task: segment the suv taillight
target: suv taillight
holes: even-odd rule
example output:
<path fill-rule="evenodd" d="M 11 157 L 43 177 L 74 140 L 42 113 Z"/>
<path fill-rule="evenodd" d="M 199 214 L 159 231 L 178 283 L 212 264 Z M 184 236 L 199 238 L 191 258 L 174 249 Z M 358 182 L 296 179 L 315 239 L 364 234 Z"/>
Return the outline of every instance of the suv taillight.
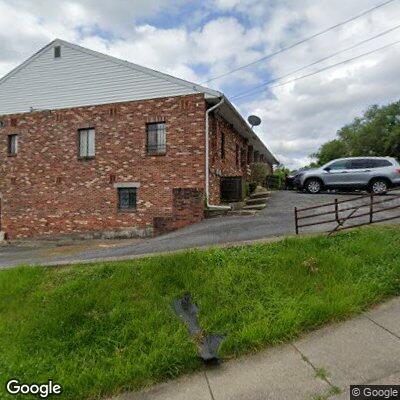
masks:
<path fill-rule="evenodd" d="M 396 172 L 400 174 L 400 168 L 398 168 L 397 167 Z"/>

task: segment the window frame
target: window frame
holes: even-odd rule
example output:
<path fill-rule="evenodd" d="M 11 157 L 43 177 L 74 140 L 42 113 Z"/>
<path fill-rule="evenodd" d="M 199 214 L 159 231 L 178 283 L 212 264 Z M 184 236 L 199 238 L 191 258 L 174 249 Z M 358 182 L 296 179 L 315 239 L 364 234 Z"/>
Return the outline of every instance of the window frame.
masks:
<path fill-rule="evenodd" d="M 60 45 L 56 45 L 54 48 L 54 59 L 56 60 L 61 58 L 61 47 Z"/>
<path fill-rule="evenodd" d="M 147 156 L 165 156 L 167 153 L 167 127 L 165 121 L 156 122 L 146 123 L 146 152 Z M 150 140 L 149 141 L 150 134 L 155 134 L 154 138 L 155 138 L 156 144 L 149 144 Z M 162 136 L 163 140 L 160 141 L 160 133 Z M 155 127 L 155 130 L 150 130 L 151 127 Z"/>
<path fill-rule="evenodd" d="M 13 157 L 17 156 L 18 152 L 18 134 L 9 134 L 7 137 L 7 153 L 9 157 Z"/>
<path fill-rule="evenodd" d="M 242 146 L 240 150 L 240 167 L 244 170 L 246 168 L 247 164 L 247 157 L 246 148 Z"/>
<path fill-rule="evenodd" d="M 370 159 L 366 159 L 363 158 L 359 159 L 354 159 L 350 160 L 349 165 L 347 169 L 352 170 L 358 170 L 372 168 L 371 165 L 371 161 Z"/>
<path fill-rule="evenodd" d="M 351 160 L 342 160 L 338 161 L 334 161 L 326 167 L 333 171 L 338 170 L 350 169 L 349 168 Z M 340 168 L 332 168 L 335 164 L 339 164 L 340 163 L 344 163 L 344 167 Z"/>
<path fill-rule="evenodd" d="M 135 212 L 138 210 L 137 209 L 138 187 L 118 187 L 117 189 L 117 193 L 118 201 L 117 206 L 118 212 Z M 124 192 L 128 192 L 128 206 L 126 207 L 122 207 L 121 204 L 121 194 Z M 131 205 L 130 202 L 131 198 L 130 197 L 131 194 L 134 194 L 134 205 Z"/>
<path fill-rule="evenodd" d="M 77 137 L 78 145 L 78 159 L 83 160 L 90 160 L 95 158 L 96 156 L 96 132 L 95 128 L 91 127 L 92 128 L 84 128 L 78 129 L 78 139 Z M 85 132 L 87 136 L 86 141 L 86 151 L 85 155 L 82 155 L 81 139 L 81 135 Z M 94 136 L 93 141 L 93 155 L 90 155 L 90 146 L 89 135 L 92 131 Z"/>
<path fill-rule="evenodd" d="M 382 159 L 370 159 L 370 168 L 383 168 L 392 167 L 394 166 L 392 162 L 390 160 Z M 383 165 L 384 164 L 386 165 Z"/>

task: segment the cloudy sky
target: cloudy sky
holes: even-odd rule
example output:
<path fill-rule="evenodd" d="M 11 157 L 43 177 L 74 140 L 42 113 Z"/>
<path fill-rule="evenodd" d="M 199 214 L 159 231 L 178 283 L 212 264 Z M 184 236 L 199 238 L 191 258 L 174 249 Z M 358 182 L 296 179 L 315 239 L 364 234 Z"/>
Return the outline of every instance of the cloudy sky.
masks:
<path fill-rule="evenodd" d="M 279 55 L 218 79 L 210 79 L 261 58 L 291 44 L 359 14 L 385 0 L 166 0 L 82 0 L 78 1 L 50 0 L 0 0 L 0 75 L 4 74 L 56 37 L 168 73 L 223 91 L 235 104 L 245 116 L 255 113 L 264 121 L 256 131 L 280 161 L 292 168 L 309 163 L 308 155 L 316 151 L 321 144 L 334 137 L 337 129 L 351 120 L 370 104 L 383 104 L 400 98 L 400 44 L 310 77 L 278 87 L 260 86 L 263 82 L 268 82 L 400 25 L 400 0 L 395 1 L 350 23 L 331 31 Z M 384 46 L 400 39 L 400 28 L 383 36 L 289 76 L 279 82 L 284 82 Z M 235 96 L 255 88 L 251 95 L 235 99 Z"/>

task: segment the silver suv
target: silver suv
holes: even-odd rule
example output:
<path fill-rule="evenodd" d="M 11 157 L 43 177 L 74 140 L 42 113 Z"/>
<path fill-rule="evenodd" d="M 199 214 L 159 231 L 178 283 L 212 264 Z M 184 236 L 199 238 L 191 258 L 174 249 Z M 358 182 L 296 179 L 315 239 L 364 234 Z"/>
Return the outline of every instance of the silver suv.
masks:
<path fill-rule="evenodd" d="M 391 187 L 400 186 L 400 165 L 396 159 L 388 157 L 357 157 L 353 158 L 345 158 L 332 161 L 319 168 L 315 169 L 304 170 L 297 174 L 294 181 L 297 188 L 304 189 L 310 193 L 315 194 L 319 193 L 323 189 L 366 189 L 375 194 L 383 194 Z"/>

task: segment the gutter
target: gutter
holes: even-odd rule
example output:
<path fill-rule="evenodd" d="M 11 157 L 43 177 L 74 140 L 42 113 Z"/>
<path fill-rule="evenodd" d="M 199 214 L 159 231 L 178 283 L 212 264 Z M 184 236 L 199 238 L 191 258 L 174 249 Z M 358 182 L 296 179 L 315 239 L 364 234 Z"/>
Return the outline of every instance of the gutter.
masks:
<path fill-rule="evenodd" d="M 279 161 L 275 158 L 262 141 L 254 131 L 254 130 L 250 128 L 246 121 L 243 117 L 229 100 L 224 97 L 226 103 L 231 110 L 237 117 L 241 122 L 243 126 L 250 134 L 251 135 L 253 140 L 260 146 L 260 147 L 256 150 L 264 153 L 267 155 L 267 159 L 272 165 L 275 164 L 279 164 Z"/>
<path fill-rule="evenodd" d="M 219 103 L 212 107 L 206 111 L 205 132 L 205 181 L 206 203 L 206 207 L 210 209 L 221 210 L 230 210 L 231 208 L 230 206 L 212 205 L 209 202 L 209 114 L 213 111 L 219 107 L 225 102 L 225 98 L 222 98 Z"/>

